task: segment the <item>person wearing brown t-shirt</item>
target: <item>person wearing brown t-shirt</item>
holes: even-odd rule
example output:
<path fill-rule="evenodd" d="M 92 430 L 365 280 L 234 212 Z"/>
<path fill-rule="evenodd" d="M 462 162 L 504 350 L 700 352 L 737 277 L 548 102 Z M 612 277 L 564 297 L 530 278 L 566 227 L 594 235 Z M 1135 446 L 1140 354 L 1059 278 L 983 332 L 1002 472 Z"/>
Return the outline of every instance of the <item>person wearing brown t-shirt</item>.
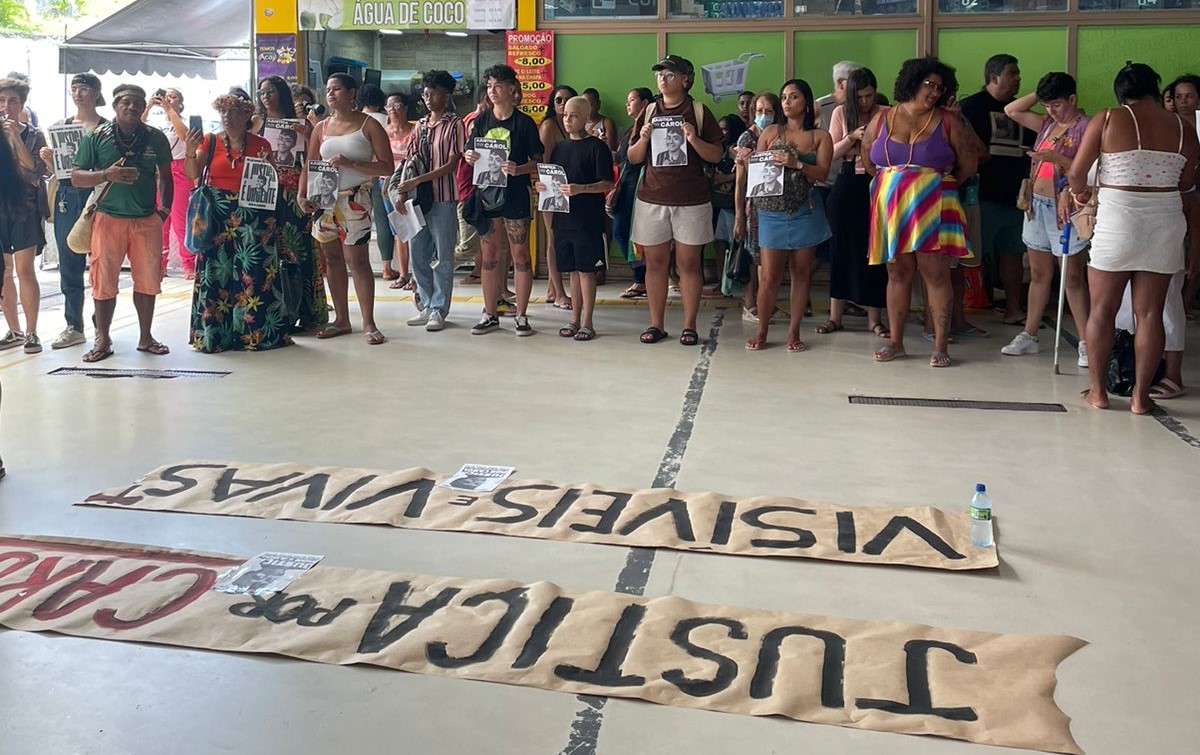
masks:
<path fill-rule="evenodd" d="M 696 325 L 702 286 L 701 254 L 704 245 L 714 239 L 709 179 L 705 176 L 705 164 L 721 160 L 723 135 L 716 119 L 707 107 L 696 104 L 688 93 L 694 81 L 694 68 L 690 60 L 670 54 L 653 66 L 660 95 L 638 118 L 631 137 L 628 158 L 630 163 L 644 165 L 642 181 L 637 191 L 633 216 L 632 242 L 644 246 L 647 265 L 646 278 L 651 324 L 641 335 L 642 343 L 656 343 L 666 338 L 665 315 L 668 284 L 668 271 L 673 243 L 684 305 L 684 327 L 680 339 L 682 345 L 697 345 L 699 341 Z M 655 165 L 649 154 L 654 116 L 682 116 L 687 155 L 687 165 Z"/>

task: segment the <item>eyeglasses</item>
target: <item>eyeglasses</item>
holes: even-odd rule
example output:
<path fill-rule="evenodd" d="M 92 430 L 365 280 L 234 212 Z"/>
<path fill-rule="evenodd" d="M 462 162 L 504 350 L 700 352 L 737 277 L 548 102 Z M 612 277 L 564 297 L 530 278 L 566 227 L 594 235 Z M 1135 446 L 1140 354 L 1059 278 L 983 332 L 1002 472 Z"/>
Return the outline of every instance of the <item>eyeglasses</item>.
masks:
<path fill-rule="evenodd" d="M 667 81 L 671 81 L 677 78 L 677 74 L 673 72 L 669 71 L 656 71 L 656 77 L 661 80 Z"/>
<path fill-rule="evenodd" d="M 402 104 L 388 104 L 385 109 L 391 111 L 405 110 L 407 108 Z"/>
<path fill-rule="evenodd" d="M 936 82 L 929 80 L 924 80 L 922 83 L 923 86 L 931 91 L 940 93 L 945 91 L 945 86 L 941 83 Z"/>

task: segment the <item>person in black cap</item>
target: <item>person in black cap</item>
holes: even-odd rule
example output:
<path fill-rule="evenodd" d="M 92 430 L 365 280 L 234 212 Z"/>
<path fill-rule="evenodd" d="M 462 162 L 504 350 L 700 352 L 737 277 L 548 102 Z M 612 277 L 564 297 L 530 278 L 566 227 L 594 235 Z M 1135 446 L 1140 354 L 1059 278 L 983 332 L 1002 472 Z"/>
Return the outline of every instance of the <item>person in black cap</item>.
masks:
<path fill-rule="evenodd" d="M 637 190 L 633 218 L 632 241 L 645 247 L 647 266 L 646 282 L 652 323 L 640 336 L 642 343 L 656 343 L 669 336 L 664 329 L 669 267 L 673 245 L 684 303 L 684 320 L 680 343 L 687 346 L 699 344 L 699 335 L 695 329 L 702 288 L 701 254 L 703 246 L 714 239 L 709 181 L 705 174 L 705 163 L 718 163 L 723 153 L 723 135 L 718 122 L 709 109 L 691 98 L 689 91 L 694 81 L 694 67 L 690 61 L 677 55 L 668 55 L 652 67 L 660 94 L 642 113 L 636 121 L 628 152 L 630 164 L 645 164 L 643 178 Z M 649 153 L 654 120 L 657 116 L 682 116 L 683 132 L 688 157 L 686 165 L 654 165 Z"/>
<path fill-rule="evenodd" d="M 64 297 L 64 315 L 67 327 L 50 343 L 53 350 L 85 344 L 83 309 L 84 303 L 84 275 L 88 256 L 70 251 L 66 239 L 92 194 L 92 188 L 75 187 L 68 178 L 59 179 L 57 190 L 53 199 L 54 207 L 53 225 L 59 256 L 60 289 Z M 70 84 L 70 94 L 77 113 L 58 122 L 54 126 L 73 124 L 83 125 L 85 134 L 89 133 L 108 120 L 98 114 L 97 107 L 105 104 L 99 78 L 90 72 L 73 75 Z M 53 152 L 48 147 L 42 149 L 40 156 L 47 165 L 53 164 Z"/>

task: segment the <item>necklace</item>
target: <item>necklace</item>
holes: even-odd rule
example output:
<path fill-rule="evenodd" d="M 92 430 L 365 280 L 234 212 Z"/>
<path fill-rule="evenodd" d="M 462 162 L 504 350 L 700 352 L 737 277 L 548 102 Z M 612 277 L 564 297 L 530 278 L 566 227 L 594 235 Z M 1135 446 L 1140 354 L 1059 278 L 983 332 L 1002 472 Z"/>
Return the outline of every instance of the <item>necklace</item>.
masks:
<path fill-rule="evenodd" d="M 240 153 L 235 157 L 233 153 L 231 141 L 227 132 L 223 132 L 222 135 L 225 153 L 232 167 L 236 169 L 237 163 L 245 158 L 247 145 L 247 140 L 243 134 L 242 145 Z"/>
<path fill-rule="evenodd" d="M 908 142 L 909 146 L 909 156 L 906 164 L 911 165 L 915 150 L 915 145 L 919 140 L 931 123 L 936 112 L 937 108 L 932 108 L 920 130 L 911 134 Z M 888 127 L 889 137 L 894 131 L 894 124 L 901 108 L 897 107 L 893 109 L 897 112 L 892 118 L 892 124 Z M 890 153 L 887 149 L 885 143 L 885 152 L 888 158 L 889 167 L 891 166 Z"/>
<path fill-rule="evenodd" d="M 126 159 L 135 157 L 136 149 L 141 132 L 140 123 L 138 128 L 126 139 L 126 135 L 120 127 L 115 125 L 112 130 L 114 141 L 118 149 Z"/>

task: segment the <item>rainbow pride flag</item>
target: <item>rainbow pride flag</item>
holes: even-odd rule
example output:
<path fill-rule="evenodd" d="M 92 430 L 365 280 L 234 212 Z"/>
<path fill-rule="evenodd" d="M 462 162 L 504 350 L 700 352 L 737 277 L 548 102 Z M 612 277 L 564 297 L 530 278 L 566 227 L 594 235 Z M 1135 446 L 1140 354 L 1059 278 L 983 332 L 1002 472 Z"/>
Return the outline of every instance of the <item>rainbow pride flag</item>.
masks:
<path fill-rule="evenodd" d="M 958 182 L 953 176 L 931 168 L 911 165 L 882 167 L 872 182 L 872 210 L 870 228 L 869 264 L 884 264 L 902 254 L 915 252 L 939 254 L 957 257 L 972 257 L 966 232 L 966 218 L 959 196 Z"/>

